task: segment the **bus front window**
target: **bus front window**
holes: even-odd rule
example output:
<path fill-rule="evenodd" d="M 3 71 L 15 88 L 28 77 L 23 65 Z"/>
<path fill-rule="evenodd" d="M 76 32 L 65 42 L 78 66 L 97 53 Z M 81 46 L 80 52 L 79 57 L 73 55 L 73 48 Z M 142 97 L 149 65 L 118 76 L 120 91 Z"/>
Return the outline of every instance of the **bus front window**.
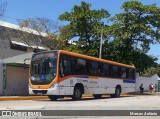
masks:
<path fill-rule="evenodd" d="M 30 75 L 30 79 L 32 84 L 47 84 L 51 82 L 55 77 L 56 75 L 57 59 L 57 55 L 53 55 L 52 53 L 45 53 L 43 54 L 38 54 L 33 57 L 31 63 Z"/>

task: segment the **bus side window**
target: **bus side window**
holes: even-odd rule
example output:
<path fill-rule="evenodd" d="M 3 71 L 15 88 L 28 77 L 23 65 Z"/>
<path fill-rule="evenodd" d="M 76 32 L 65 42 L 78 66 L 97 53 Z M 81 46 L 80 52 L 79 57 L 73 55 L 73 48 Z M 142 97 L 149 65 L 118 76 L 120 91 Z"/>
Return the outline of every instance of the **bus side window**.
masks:
<path fill-rule="evenodd" d="M 133 71 L 133 78 L 135 81 L 135 68 Z"/>
<path fill-rule="evenodd" d="M 64 76 L 63 69 L 62 61 L 61 59 L 60 66 L 60 76 Z"/>
<path fill-rule="evenodd" d="M 113 75 L 112 76 L 116 78 L 118 78 L 118 66 L 113 66 Z"/>
<path fill-rule="evenodd" d="M 98 62 L 98 73 L 97 71 L 98 76 L 102 76 L 102 63 Z"/>
<path fill-rule="evenodd" d="M 109 65 L 109 76 L 112 77 L 113 77 L 113 73 L 114 75 L 113 70 L 113 65 Z"/>
<path fill-rule="evenodd" d="M 70 56 L 65 55 L 61 55 L 60 69 L 61 76 L 66 76 L 71 74 L 71 65 Z"/>
<path fill-rule="evenodd" d="M 118 78 L 121 78 L 121 68 L 122 67 L 118 66 Z"/>
<path fill-rule="evenodd" d="M 129 78 L 129 69 L 127 67 L 126 72 L 126 78 L 130 79 Z"/>
<path fill-rule="evenodd" d="M 88 75 L 92 75 L 92 69 L 91 68 L 92 64 L 90 60 L 87 60 L 87 64 L 86 64 Z"/>
<path fill-rule="evenodd" d="M 121 78 L 126 78 L 126 68 L 125 67 L 121 67 Z"/>
<path fill-rule="evenodd" d="M 92 61 L 92 66 L 91 71 L 92 75 L 97 75 L 99 71 L 97 70 L 99 70 L 98 63 L 94 61 Z"/>
<path fill-rule="evenodd" d="M 75 73 L 79 75 L 79 74 L 84 75 L 88 74 L 87 73 L 86 60 L 79 58 L 76 59 L 75 68 Z"/>
<path fill-rule="evenodd" d="M 104 63 L 103 62 L 102 71 L 102 76 L 109 76 L 109 65 Z"/>
<path fill-rule="evenodd" d="M 133 69 L 129 69 L 129 79 L 132 79 L 133 81 L 134 77 L 134 70 Z"/>

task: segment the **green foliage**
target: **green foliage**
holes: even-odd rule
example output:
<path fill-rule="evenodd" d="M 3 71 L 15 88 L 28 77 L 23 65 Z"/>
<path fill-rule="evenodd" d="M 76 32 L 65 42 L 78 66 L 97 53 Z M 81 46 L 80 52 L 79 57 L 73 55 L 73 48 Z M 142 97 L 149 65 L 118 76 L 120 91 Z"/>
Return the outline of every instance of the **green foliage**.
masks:
<path fill-rule="evenodd" d="M 111 35 L 113 35 L 115 39 L 119 43 L 123 42 L 126 48 L 126 49 L 130 47 L 131 47 L 137 50 L 142 50 L 146 53 L 149 49 L 150 44 L 156 43 L 159 42 L 160 34 L 159 36 L 160 30 L 160 8 L 156 7 L 156 5 L 142 5 L 142 3 L 137 1 L 131 1 L 129 2 L 125 2 L 122 6 L 121 8 L 125 11 L 124 12 L 116 15 L 111 19 L 113 21 L 113 25 L 110 27 L 110 31 Z"/>
<path fill-rule="evenodd" d="M 109 15 L 108 11 L 103 9 L 99 10 L 92 10 L 90 9 L 91 5 L 87 3 L 83 2 L 82 2 L 80 6 L 75 5 L 72 9 L 72 11 L 70 12 L 66 12 L 63 14 L 59 16 L 59 19 L 63 21 L 68 21 L 71 23 L 68 25 L 63 27 L 62 31 L 61 32 L 61 38 L 66 40 L 75 40 L 76 44 L 76 46 L 72 46 L 68 48 L 68 50 L 78 52 L 84 54 L 98 57 L 99 45 L 101 32 L 102 28 L 105 29 L 106 29 L 106 25 L 105 27 L 102 21 L 103 20 L 109 17 Z"/>
<path fill-rule="evenodd" d="M 155 74 L 159 75 L 160 77 L 160 66 L 156 67 L 151 67 L 145 70 L 143 76 L 148 77 L 150 77 L 154 75 Z"/>
<path fill-rule="evenodd" d="M 154 61 L 156 61 L 156 58 L 154 58 L 145 54 L 146 53 L 148 52 L 150 48 L 150 44 L 152 44 L 159 43 L 160 35 L 159 36 L 160 30 L 160 8 L 158 8 L 155 4 L 153 5 L 144 5 L 140 2 L 136 1 L 130 1 L 124 3 L 121 8 L 124 10 L 123 13 L 118 14 L 114 16 L 114 17 L 110 19 L 113 23 L 109 28 L 108 32 L 110 33 L 110 37 L 113 37 L 114 39 L 111 43 L 107 44 L 112 52 L 109 57 L 111 57 L 114 60 L 129 64 L 134 64 L 137 68 L 140 73 L 144 73 L 142 72 L 149 67 L 153 66 L 155 65 Z M 107 58 L 108 58 L 108 57 L 104 57 Z"/>

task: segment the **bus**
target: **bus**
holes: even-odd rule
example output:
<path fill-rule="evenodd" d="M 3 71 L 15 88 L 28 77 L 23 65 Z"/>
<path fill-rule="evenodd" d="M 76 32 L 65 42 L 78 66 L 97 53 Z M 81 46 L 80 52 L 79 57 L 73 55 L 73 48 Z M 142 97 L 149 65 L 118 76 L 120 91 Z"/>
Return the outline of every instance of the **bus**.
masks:
<path fill-rule="evenodd" d="M 29 94 L 34 95 L 46 95 L 52 100 L 57 100 L 58 98 L 62 98 L 68 96 L 72 97 L 73 100 L 80 100 L 83 94 L 92 94 L 94 98 L 101 98 L 103 94 L 110 94 L 111 97 L 119 97 L 121 93 L 135 92 L 135 67 L 133 66 L 120 63 L 93 57 L 75 53 L 62 50 L 53 50 L 51 51 L 46 51 L 40 52 L 33 54 L 31 61 L 29 77 Z"/>

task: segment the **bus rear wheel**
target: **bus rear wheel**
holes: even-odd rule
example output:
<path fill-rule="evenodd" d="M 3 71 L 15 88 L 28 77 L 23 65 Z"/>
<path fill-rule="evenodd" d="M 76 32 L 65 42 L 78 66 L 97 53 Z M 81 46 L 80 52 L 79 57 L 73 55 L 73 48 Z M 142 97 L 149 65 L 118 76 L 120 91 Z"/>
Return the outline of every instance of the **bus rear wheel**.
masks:
<path fill-rule="evenodd" d="M 58 98 L 58 96 L 54 95 L 48 95 L 48 98 L 53 101 L 56 101 Z"/>
<path fill-rule="evenodd" d="M 75 87 L 74 92 L 72 98 L 74 100 L 80 100 L 82 97 L 82 91 L 80 87 Z"/>
<path fill-rule="evenodd" d="M 102 96 L 102 94 L 93 94 L 93 97 L 96 99 L 100 99 Z"/>

